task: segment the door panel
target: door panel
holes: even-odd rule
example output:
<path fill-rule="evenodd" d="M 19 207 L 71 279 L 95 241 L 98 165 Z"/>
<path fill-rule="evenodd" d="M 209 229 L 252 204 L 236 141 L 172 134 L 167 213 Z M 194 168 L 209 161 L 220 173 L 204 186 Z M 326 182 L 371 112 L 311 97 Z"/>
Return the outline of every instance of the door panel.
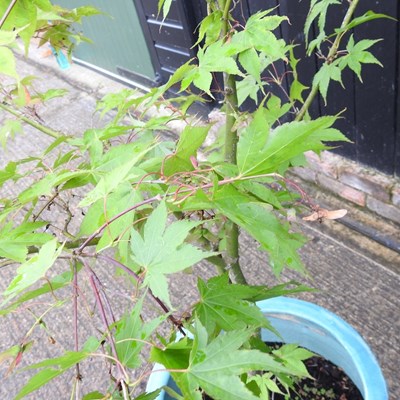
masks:
<path fill-rule="evenodd" d="M 121 70 L 125 71 L 123 75 L 127 75 L 130 72 L 137 76 L 150 80 L 155 80 L 155 73 L 150 54 L 133 0 L 97 0 L 92 4 L 106 14 L 85 18 L 82 27 L 77 25 L 77 29 L 82 29 L 85 36 L 89 37 L 94 42 L 93 44 L 81 43 L 74 52 L 74 56 L 78 59 L 110 72 L 117 74 L 121 74 Z M 68 8 L 72 8 L 88 4 L 85 0 L 58 0 L 54 2 Z"/>

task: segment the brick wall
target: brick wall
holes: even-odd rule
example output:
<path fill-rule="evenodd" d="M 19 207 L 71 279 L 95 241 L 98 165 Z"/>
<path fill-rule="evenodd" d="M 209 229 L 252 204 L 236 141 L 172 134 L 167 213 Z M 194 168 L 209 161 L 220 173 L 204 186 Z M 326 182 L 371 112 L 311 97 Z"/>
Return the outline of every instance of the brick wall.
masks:
<path fill-rule="evenodd" d="M 294 172 L 303 180 L 314 183 L 361 207 L 369 210 L 400 225 L 400 180 L 386 175 L 370 168 L 367 168 L 333 153 L 325 151 L 319 157 L 314 153 L 307 153 L 308 167 L 304 168 L 295 168 Z"/>

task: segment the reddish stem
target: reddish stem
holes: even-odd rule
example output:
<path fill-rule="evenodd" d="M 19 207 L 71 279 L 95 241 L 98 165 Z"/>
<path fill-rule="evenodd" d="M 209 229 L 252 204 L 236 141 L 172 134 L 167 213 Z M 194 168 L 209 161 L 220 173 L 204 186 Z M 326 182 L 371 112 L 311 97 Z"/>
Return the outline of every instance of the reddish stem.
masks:
<path fill-rule="evenodd" d="M 118 357 L 118 353 L 117 352 L 116 347 L 112 333 L 109 327 L 109 323 L 107 317 L 104 307 L 97 285 L 95 281 L 96 276 L 90 267 L 83 259 L 82 261 L 85 267 L 89 274 L 89 281 L 91 286 L 97 303 L 99 307 L 100 315 L 108 335 L 111 348 L 114 357 L 117 361 L 117 367 L 120 374 L 118 381 L 122 381 L 125 374 L 122 367 Z"/>
<path fill-rule="evenodd" d="M 155 201 L 160 201 L 162 196 L 158 195 L 138 203 L 131 207 L 125 210 L 113 217 L 96 230 L 93 234 L 88 237 L 81 246 L 74 251 L 74 254 L 80 254 L 83 250 L 93 239 L 107 228 L 110 224 L 124 215 L 146 204 L 148 204 Z"/>
<path fill-rule="evenodd" d="M 183 328 L 181 323 L 171 314 L 167 306 L 163 303 L 161 299 L 154 295 L 149 288 L 149 293 L 152 298 L 156 301 L 165 313 L 169 314 L 168 317 L 172 323 L 176 326 L 183 335 L 186 336 L 186 334 Z M 133 271 L 128 267 L 120 262 L 106 255 L 97 255 L 97 257 L 102 258 L 107 261 L 113 264 L 122 269 L 127 273 L 133 277 L 139 283 L 141 283 L 141 278 Z"/>

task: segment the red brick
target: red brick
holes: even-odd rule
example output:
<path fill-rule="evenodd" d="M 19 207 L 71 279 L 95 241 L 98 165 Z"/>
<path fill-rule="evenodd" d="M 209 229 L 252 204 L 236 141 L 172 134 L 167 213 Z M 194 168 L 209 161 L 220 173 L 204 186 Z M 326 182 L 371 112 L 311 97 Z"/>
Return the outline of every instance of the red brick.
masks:
<path fill-rule="evenodd" d="M 332 153 L 328 151 L 323 151 L 321 154 L 322 165 L 326 165 L 328 167 L 329 173 L 330 176 L 336 178 L 338 177 L 338 170 L 342 164 L 348 162 L 346 159 L 336 154 Z"/>
<path fill-rule="evenodd" d="M 319 157 L 318 155 L 313 152 L 306 152 L 305 155 L 310 168 L 317 172 L 320 172 L 324 174 L 333 178 L 337 178 L 337 164 L 332 162 L 328 159 L 325 161 L 323 157 Z"/>
<path fill-rule="evenodd" d="M 296 175 L 302 179 L 306 181 L 315 183 L 316 181 L 316 172 L 310 169 L 311 168 L 301 167 L 294 167 L 291 171 Z"/>
<path fill-rule="evenodd" d="M 362 192 L 344 184 L 336 180 L 321 174 L 318 174 L 317 177 L 318 182 L 320 185 L 328 190 L 337 194 L 341 197 L 346 199 L 350 201 L 363 207 L 366 205 L 366 194 Z"/>
<path fill-rule="evenodd" d="M 357 165 L 353 164 L 354 165 L 342 166 L 339 171 L 339 180 L 343 183 L 368 194 L 374 198 L 386 203 L 390 202 L 390 197 L 391 188 L 393 185 L 393 181 L 388 177 L 375 171 L 363 168 Z"/>
<path fill-rule="evenodd" d="M 384 217 L 390 220 L 400 224 L 400 208 L 398 208 L 392 205 L 383 202 L 372 197 L 368 197 L 367 202 L 367 207 L 379 215 Z"/>

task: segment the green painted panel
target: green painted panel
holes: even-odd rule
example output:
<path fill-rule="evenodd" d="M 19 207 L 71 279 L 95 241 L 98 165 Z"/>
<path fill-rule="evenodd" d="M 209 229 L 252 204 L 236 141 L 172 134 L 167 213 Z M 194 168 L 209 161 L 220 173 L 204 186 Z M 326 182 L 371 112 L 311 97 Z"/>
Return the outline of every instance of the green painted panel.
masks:
<path fill-rule="evenodd" d="M 134 4 L 132 0 L 95 0 L 90 4 L 85 0 L 55 0 L 54 3 L 67 8 L 73 8 L 85 5 L 90 5 L 96 7 L 106 14 L 85 18 L 82 26 L 77 26 L 77 29 L 82 29 L 84 34 L 93 41 L 93 44 L 81 43 L 74 52 L 74 56 L 81 60 L 109 71 L 118 74 L 117 67 L 120 67 L 151 79 L 155 79 L 155 73 Z"/>

